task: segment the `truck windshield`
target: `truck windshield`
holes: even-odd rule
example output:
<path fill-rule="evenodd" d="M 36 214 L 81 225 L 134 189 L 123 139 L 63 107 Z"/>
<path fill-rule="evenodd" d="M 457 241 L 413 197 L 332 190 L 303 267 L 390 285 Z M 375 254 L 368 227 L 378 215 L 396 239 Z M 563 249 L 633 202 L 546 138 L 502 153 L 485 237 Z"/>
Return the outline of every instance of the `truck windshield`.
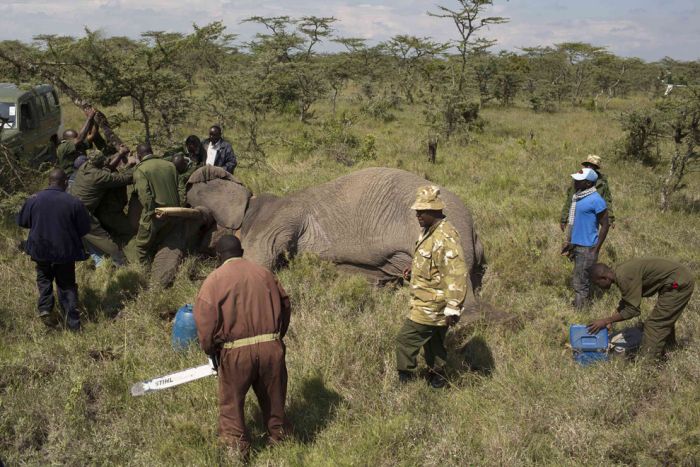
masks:
<path fill-rule="evenodd" d="M 14 103 L 10 103 L 0 102 L 0 127 L 12 129 L 16 127 L 16 107 Z"/>

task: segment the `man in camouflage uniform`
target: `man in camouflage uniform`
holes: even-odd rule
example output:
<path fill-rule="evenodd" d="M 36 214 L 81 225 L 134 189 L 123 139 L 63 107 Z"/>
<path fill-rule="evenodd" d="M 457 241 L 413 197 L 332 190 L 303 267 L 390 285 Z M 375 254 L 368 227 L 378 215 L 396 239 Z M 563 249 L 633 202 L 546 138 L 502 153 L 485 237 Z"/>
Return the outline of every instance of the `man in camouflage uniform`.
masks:
<path fill-rule="evenodd" d="M 585 161 L 581 162 L 582 168 L 590 168 L 594 170 L 598 177 L 595 184 L 596 191 L 604 200 L 607 207 L 609 222 L 612 227 L 615 221 L 615 217 L 613 213 L 612 204 L 612 197 L 607 178 L 601 171 L 601 159 L 599 155 L 590 154 Z M 570 184 L 566 194 L 565 201 L 563 205 L 560 217 L 560 228 L 564 232 L 568 222 L 569 214 L 573 196 L 576 190 L 572 183 Z"/>
<path fill-rule="evenodd" d="M 595 264 L 591 270 L 591 280 L 603 289 L 609 289 L 613 283 L 619 288 L 622 296 L 616 312 L 612 316 L 594 321 L 588 327 L 589 332 L 594 333 L 613 323 L 637 317 L 641 314 L 640 307 L 642 298 L 658 294 L 656 305 L 645 322 L 642 341 L 640 349 L 641 354 L 656 359 L 662 358 L 666 350 L 675 346 L 675 323 L 690 300 L 694 287 L 694 278 L 692 272 L 686 267 L 676 262 L 660 258 L 639 258 L 624 262 L 613 268 L 601 263 Z"/>
<path fill-rule="evenodd" d="M 132 262 L 147 263 L 152 257 L 152 278 L 163 286 L 169 286 L 173 281 L 184 247 L 180 225 L 176 219 L 156 217 L 155 210 L 161 207 L 179 207 L 178 182 L 178 175 L 175 167 L 172 163 L 153 155 L 149 144 L 139 144 L 137 148 L 137 155 L 140 161 L 133 172 L 134 192 L 142 206 L 137 234 L 126 248 L 127 257 Z"/>
<path fill-rule="evenodd" d="M 70 193 L 82 201 L 91 216 L 91 231 L 84 237 L 84 241 L 93 248 L 110 256 L 116 264 L 122 265 L 125 259 L 123 253 L 106 228 L 96 216 L 106 196 L 109 196 L 111 190 L 121 187 L 125 187 L 133 182 L 133 166 L 138 162 L 135 157 L 128 160 L 126 169 L 122 172 L 117 172 L 116 167 L 123 158 L 129 153 L 127 147 L 122 147 L 117 155 L 108 163 L 104 154 L 99 151 L 94 152 L 86 163 L 78 169 L 75 179 L 70 188 Z M 112 216 L 122 216 L 124 221 L 128 224 L 123 208 L 121 212 L 113 212 Z"/>
<path fill-rule="evenodd" d="M 442 212 L 445 206 L 439 195 L 439 188 L 435 186 L 425 186 L 418 189 L 416 201 L 413 205 L 419 224 L 424 230 L 417 241 L 410 270 L 404 271 L 404 278 L 410 279 L 411 305 L 410 313 L 398 335 L 396 356 L 400 382 L 405 382 L 411 379 L 417 366 L 417 357 L 421 347 L 423 348 L 431 386 L 435 388 L 444 387 L 445 381 L 442 369 L 447 357 L 444 340 L 448 327 L 458 323 L 465 299 L 473 303 L 473 296 L 458 232 L 450 222 L 446 220 Z"/>
<path fill-rule="evenodd" d="M 69 178 L 74 170 L 74 162 L 76 158 L 92 145 L 90 136 L 94 123 L 94 119 L 96 111 L 93 109 L 86 111 L 87 118 L 82 130 L 78 133 L 71 129 L 64 131 L 62 140 L 56 148 L 56 166 L 64 171 Z"/>

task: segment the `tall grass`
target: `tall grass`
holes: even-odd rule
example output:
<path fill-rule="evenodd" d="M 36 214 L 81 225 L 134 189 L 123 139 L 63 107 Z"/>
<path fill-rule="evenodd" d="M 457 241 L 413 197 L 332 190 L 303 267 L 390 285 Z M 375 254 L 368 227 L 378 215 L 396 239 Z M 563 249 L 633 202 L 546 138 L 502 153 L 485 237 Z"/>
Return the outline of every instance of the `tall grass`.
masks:
<path fill-rule="evenodd" d="M 673 210 L 663 214 L 656 209 L 660 174 L 645 166 L 611 159 L 611 148 L 621 133 L 614 114 L 628 105 L 621 100 L 609 114 L 570 109 L 554 114 L 535 114 L 523 108 L 484 110 L 487 127 L 466 142 L 440 142 L 437 165 L 427 163 L 420 113 L 404 108 L 391 123 L 360 118 L 352 129 L 361 137 L 371 133 L 376 139 L 378 159 L 347 167 L 329 159 L 322 148 L 295 155 L 286 144 L 306 128 L 281 118 L 267 124 L 269 166 L 236 172 L 253 190 L 283 194 L 330 179 L 361 167 L 375 165 L 401 167 L 451 188 L 472 210 L 490 263 L 481 296 L 493 307 L 516 315 L 520 326 L 504 326 L 479 320 L 462 325 L 448 335 L 450 388 L 434 392 L 421 380 L 399 387 L 394 368 L 394 338 L 407 312 L 408 292 L 400 288 L 373 289 L 361 278 L 340 273 L 333 266 L 306 255 L 296 259 L 278 275 L 294 301 L 294 313 L 287 342 L 289 375 L 288 410 L 296 436 L 280 445 L 267 449 L 256 403 L 251 398 L 245 408 L 254 439 L 254 465 L 486 465 L 561 464 L 695 465 L 700 459 L 700 300 L 697 293 L 677 325 L 681 346 L 664 366 L 655 369 L 620 360 L 583 369 L 572 362 L 566 343 L 568 325 L 611 313 L 619 296 L 614 292 L 601 296 L 587 313 L 576 313 L 571 307 L 571 265 L 559 255 L 558 217 L 569 175 L 589 153 L 601 154 L 613 193 L 618 220 L 602 252 L 602 261 L 617 262 L 636 256 L 655 255 L 679 259 L 697 274 L 700 264 L 700 219 L 689 203 L 697 196 L 700 181 L 692 178 Z M 92 270 L 89 261 L 78 266 L 85 330 L 78 335 L 46 330 L 35 316 L 34 270 L 31 261 L 15 249 L 23 233 L 6 219 L 0 232 L 0 417 L 0 458 L 8 465 L 236 465 L 216 439 L 216 380 L 211 378 L 135 399 L 127 391 L 133 382 L 205 362 L 205 357 L 195 346 L 180 354 L 170 349 L 168 313 L 191 301 L 214 262 L 186 259 L 171 290 L 145 287 L 145 271 L 137 267 Z M 79 127 L 79 113 L 69 107 L 67 123 Z M 195 121 L 191 126 L 201 134 L 211 122 Z M 124 130 L 125 139 L 136 140 L 136 134 Z M 227 132 L 236 147 L 235 128 Z M 321 118 L 328 118 L 329 109 L 320 109 Z M 644 303 L 645 314 L 653 301 Z M 352 112 L 355 104 L 343 103 Z"/>

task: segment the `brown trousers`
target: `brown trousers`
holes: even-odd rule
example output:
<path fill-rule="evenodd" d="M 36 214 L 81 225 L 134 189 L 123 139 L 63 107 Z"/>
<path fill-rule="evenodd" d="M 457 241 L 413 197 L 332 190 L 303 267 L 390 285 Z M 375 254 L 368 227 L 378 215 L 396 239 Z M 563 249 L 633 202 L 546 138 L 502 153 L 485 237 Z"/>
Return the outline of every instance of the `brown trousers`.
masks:
<path fill-rule="evenodd" d="M 235 349 L 222 349 L 219 370 L 219 435 L 224 443 L 239 450 L 243 455 L 247 455 L 250 445 L 250 436 L 245 424 L 244 415 L 244 405 L 247 392 L 252 387 L 256 395 L 271 442 L 280 442 L 287 432 L 287 424 L 284 411 L 287 386 L 287 372 L 285 360 L 285 347 L 281 341 L 272 341 L 247 346 Z"/>

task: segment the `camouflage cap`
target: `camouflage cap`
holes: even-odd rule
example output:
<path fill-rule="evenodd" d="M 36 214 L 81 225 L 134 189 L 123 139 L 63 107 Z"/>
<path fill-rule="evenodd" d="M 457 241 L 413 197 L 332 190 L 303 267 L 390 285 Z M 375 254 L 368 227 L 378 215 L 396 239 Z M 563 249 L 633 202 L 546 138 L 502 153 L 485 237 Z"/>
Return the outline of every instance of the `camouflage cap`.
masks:
<path fill-rule="evenodd" d="M 589 154 L 586 159 L 586 160 L 581 162 L 582 165 L 592 165 L 596 168 L 600 168 L 601 166 L 601 160 L 600 156 L 593 154 Z"/>
<path fill-rule="evenodd" d="M 445 208 L 445 205 L 443 201 L 440 197 L 440 190 L 439 186 L 429 185 L 418 188 L 417 193 L 416 200 L 410 208 L 414 210 L 441 210 Z"/>
<path fill-rule="evenodd" d="M 102 151 L 96 150 L 94 150 L 89 152 L 88 157 L 89 161 L 94 165 L 97 165 L 104 164 L 106 160 L 106 157 Z"/>

